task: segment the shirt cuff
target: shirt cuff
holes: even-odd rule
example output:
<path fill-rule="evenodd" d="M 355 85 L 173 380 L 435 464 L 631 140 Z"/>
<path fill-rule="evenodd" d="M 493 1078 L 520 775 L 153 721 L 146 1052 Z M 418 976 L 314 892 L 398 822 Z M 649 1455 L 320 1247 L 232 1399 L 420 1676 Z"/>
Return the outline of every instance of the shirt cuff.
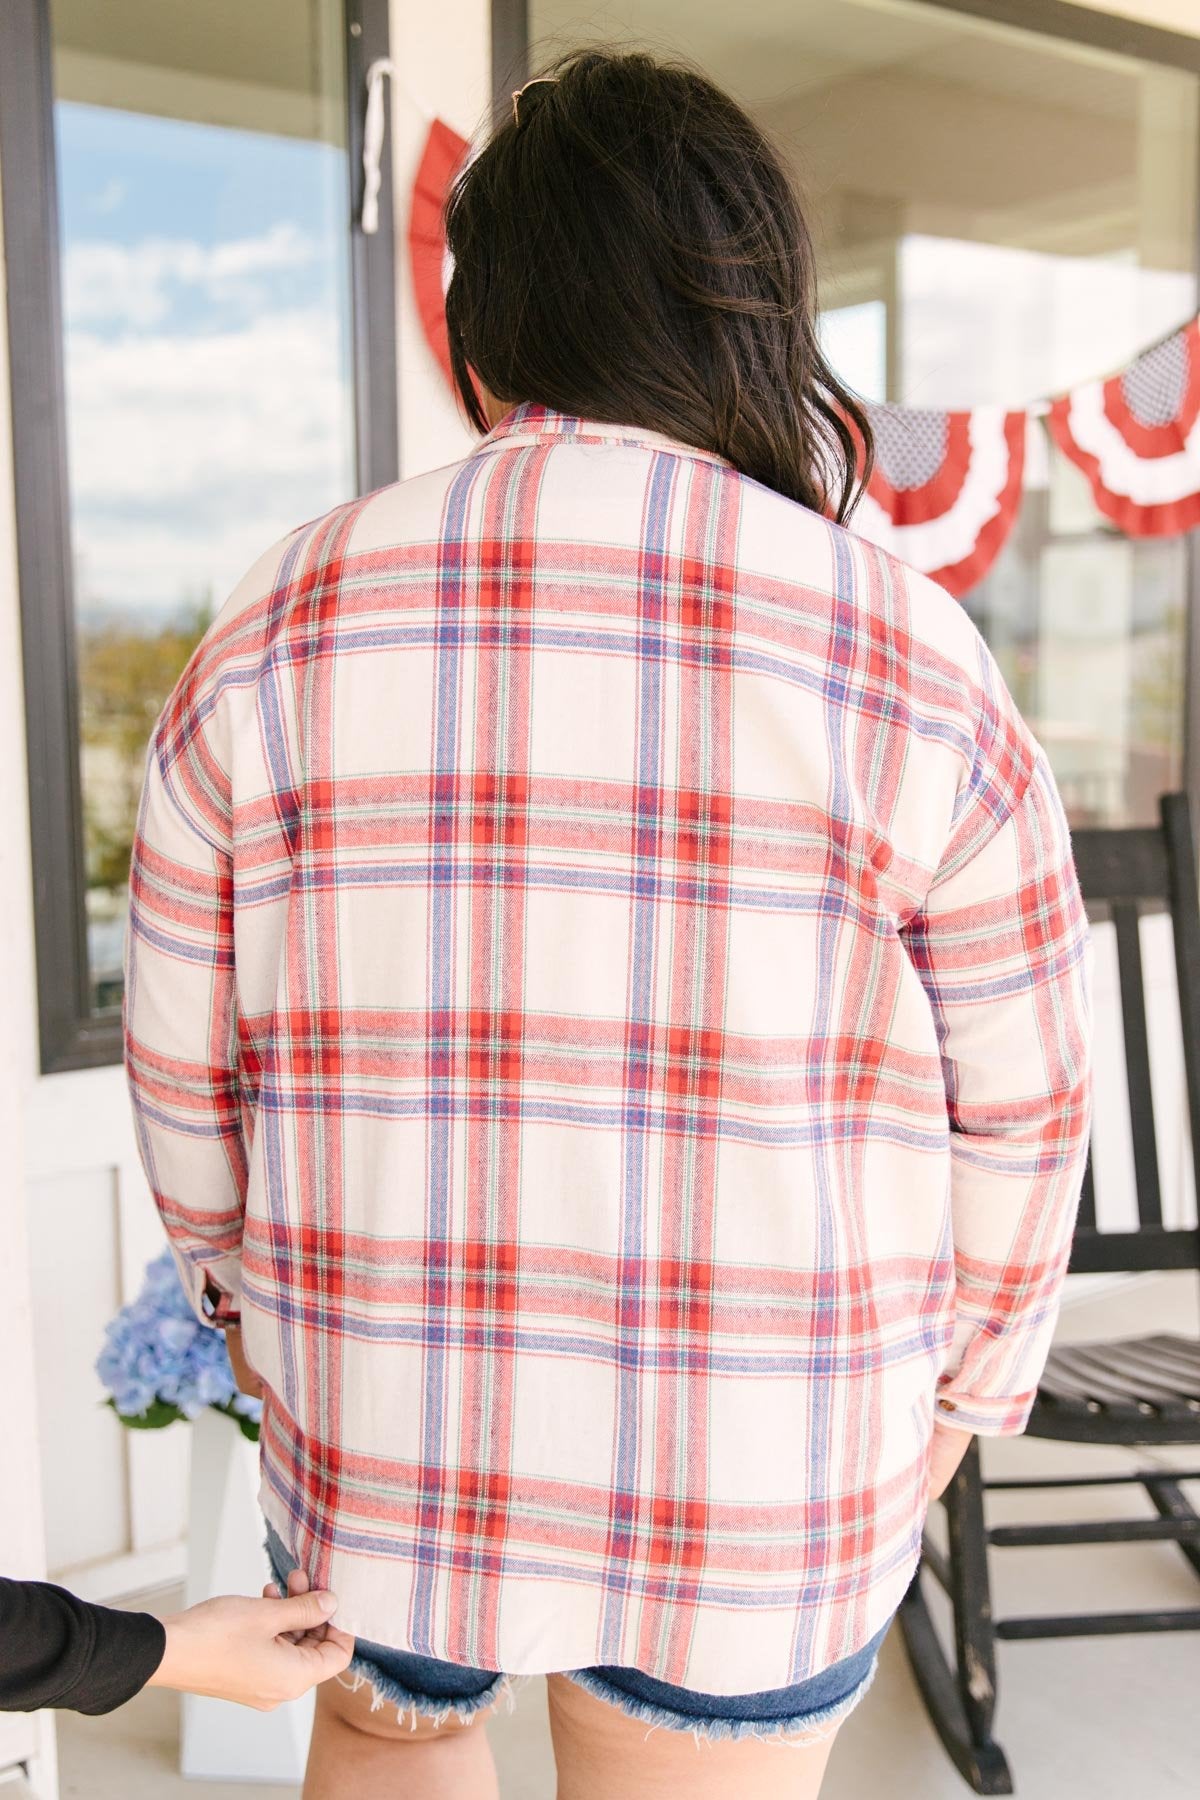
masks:
<path fill-rule="evenodd" d="M 203 1310 L 207 1321 L 219 1327 L 239 1325 L 241 1318 L 240 1297 L 222 1288 L 206 1269 L 202 1301 Z"/>
<path fill-rule="evenodd" d="M 957 1390 L 949 1380 L 944 1386 L 939 1386 L 934 1409 L 935 1422 L 968 1433 L 981 1436 L 1014 1436 L 1023 1433 L 1036 1396 L 1036 1391 L 1016 1396 L 983 1396 Z"/>
<path fill-rule="evenodd" d="M 166 1634 L 162 1622 L 150 1614 L 93 1608 L 97 1621 L 96 1648 L 89 1665 L 76 1682 L 54 1704 L 94 1717 L 112 1711 L 139 1693 L 161 1666 L 166 1648 Z"/>
<path fill-rule="evenodd" d="M 242 1283 L 242 1266 L 240 1253 L 205 1256 L 202 1248 L 198 1256 L 190 1245 L 184 1246 L 171 1242 L 184 1288 L 194 1312 L 202 1323 L 215 1328 L 240 1322 Z"/>

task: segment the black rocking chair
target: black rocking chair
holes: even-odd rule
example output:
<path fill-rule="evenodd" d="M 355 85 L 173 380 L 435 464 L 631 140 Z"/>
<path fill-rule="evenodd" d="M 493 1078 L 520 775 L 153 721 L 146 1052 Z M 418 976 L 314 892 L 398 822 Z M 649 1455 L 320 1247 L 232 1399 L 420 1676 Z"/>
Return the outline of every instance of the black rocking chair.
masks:
<path fill-rule="evenodd" d="M 898 1615 L 910 1662 L 932 1722 L 956 1767 L 977 1794 L 1012 1794 L 1009 1764 L 992 1734 L 996 1697 L 996 1640 L 1200 1630 L 1200 1606 L 1160 1611 L 993 1618 L 989 1578 L 989 1548 L 1172 1540 L 1200 1576 L 1200 1518 L 1186 1499 L 1180 1483 L 1200 1478 L 1200 1471 L 1145 1470 L 1125 1475 L 983 1481 L 977 1444 L 973 1444 L 945 1495 L 948 1552 L 925 1539 L 922 1562 Z M 1171 911 L 1182 1030 L 1193 1165 L 1200 1194 L 1200 935 L 1195 860 L 1187 800 L 1176 793 L 1161 799 L 1162 829 L 1082 830 L 1074 834 L 1075 856 L 1090 918 L 1110 917 L 1115 927 L 1139 1223 L 1137 1231 L 1098 1232 L 1090 1163 L 1085 1181 L 1070 1268 L 1077 1272 L 1150 1271 L 1200 1267 L 1200 1229 L 1171 1229 L 1163 1225 L 1138 916 L 1143 903 Z M 1200 1341 L 1161 1333 L 1139 1338 L 1057 1347 L 1051 1351 L 1027 1430 L 1034 1437 L 1100 1445 L 1145 1446 L 1200 1443 Z M 1141 1485 L 1159 1517 L 1098 1522 L 987 1526 L 984 1491 L 1100 1486 Z M 931 1617 L 922 1579 L 935 1578 L 950 1598 L 954 1625 L 954 1661 L 947 1659 Z"/>

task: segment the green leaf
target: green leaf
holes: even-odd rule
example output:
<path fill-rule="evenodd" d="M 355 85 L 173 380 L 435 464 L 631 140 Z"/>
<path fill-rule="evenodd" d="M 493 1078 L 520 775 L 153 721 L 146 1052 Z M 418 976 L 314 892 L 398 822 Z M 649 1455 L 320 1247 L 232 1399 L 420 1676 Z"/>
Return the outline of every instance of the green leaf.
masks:
<path fill-rule="evenodd" d="M 244 1437 L 256 1445 L 260 1439 L 260 1428 L 258 1423 L 251 1418 L 237 1411 L 232 1401 L 222 1407 L 213 1407 L 217 1411 L 223 1413 L 235 1421 Z"/>
<path fill-rule="evenodd" d="M 145 1412 L 139 1415 L 130 1415 L 119 1412 L 114 1401 L 111 1397 L 107 1403 L 126 1427 L 138 1430 L 153 1430 L 162 1429 L 185 1417 L 181 1410 L 173 1404 L 156 1399 Z"/>
<path fill-rule="evenodd" d="M 186 1416 L 175 1404 L 156 1399 L 146 1411 L 138 1416 L 120 1413 L 111 1397 L 104 1403 L 116 1413 L 122 1424 L 131 1429 L 142 1430 L 162 1429 L 180 1420 L 186 1420 Z M 236 1410 L 233 1402 L 212 1409 L 232 1419 L 248 1441 L 257 1444 L 260 1438 L 260 1429 L 257 1422 Z"/>

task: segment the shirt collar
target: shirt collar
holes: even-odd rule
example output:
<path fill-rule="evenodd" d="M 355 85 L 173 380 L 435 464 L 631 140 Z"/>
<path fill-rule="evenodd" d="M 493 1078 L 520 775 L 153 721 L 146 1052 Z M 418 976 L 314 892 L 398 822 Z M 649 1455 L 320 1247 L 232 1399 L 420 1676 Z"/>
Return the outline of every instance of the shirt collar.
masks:
<path fill-rule="evenodd" d="M 506 414 L 478 444 L 476 454 L 511 445 L 567 441 L 582 444 L 608 444 L 659 450 L 725 467 L 731 467 L 727 458 L 642 427 L 592 420 L 564 413 L 533 402 L 525 402 Z"/>

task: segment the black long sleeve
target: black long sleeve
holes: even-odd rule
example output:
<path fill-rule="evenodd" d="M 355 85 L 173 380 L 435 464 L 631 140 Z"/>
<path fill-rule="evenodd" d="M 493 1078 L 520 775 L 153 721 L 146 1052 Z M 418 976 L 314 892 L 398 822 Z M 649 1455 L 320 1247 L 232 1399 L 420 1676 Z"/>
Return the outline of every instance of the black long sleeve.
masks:
<path fill-rule="evenodd" d="M 52 1584 L 0 1579 L 0 1711 L 35 1711 L 44 1707 L 65 1708 L 88 1714 L 106 1713 L 128 1700 L 147 1683 L 162 1661 L 166 1644 L 164 1626 L 150 1614 L 121 1612 L 88 1603 Z"/>

